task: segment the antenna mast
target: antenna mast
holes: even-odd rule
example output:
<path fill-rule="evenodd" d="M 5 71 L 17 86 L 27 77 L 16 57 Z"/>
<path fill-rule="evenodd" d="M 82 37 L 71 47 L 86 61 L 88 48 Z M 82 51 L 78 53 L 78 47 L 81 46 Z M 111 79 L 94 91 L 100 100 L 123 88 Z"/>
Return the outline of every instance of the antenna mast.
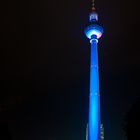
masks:
<path fill-rule="evenodd" d="M 95 0 L 92 0 L 92 11 L 93 11 L 97 10 L 95 8 Z"/>

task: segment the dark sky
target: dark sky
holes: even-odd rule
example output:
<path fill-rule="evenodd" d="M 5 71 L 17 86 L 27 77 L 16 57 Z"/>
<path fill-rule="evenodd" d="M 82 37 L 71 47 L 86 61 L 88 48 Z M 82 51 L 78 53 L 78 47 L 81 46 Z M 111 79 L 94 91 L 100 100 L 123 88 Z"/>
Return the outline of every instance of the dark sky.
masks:
<path fill-rule="evenodd" d="M 35 0 L 33 1 L 29 0 L 11 1 L 0 1 L 0 13 L 1 23 L 0 30 L 1 34 L 0 49 L 0 99 L 0 128 L 2 134 L 10 137 L 14 140 L 64 140 L 85 140 L 86 132 L 86 126 L 88 119 L 88 105 L 89 83 L 89 63 L 90 45 L 89 41 L 84 34 L 84 29 L 88 23 L 88 16 L 90 9 L 90 0 L 77 0 L 73 1 L 57 0 Z M 117 0 L 96 0 L 96 8 L 98 12 L 101 25 L 104 27 L 104 34 L 99 43 L 100 86 L 101 98 L 101 113 L 105 131 L 105 139 L 112 140 L 123 140 L 121 126 L 124 116 L 139 95 L 140 50 L 140 43 L 139 38 L 140 26 L 139 5 L 138 0 Z"/>

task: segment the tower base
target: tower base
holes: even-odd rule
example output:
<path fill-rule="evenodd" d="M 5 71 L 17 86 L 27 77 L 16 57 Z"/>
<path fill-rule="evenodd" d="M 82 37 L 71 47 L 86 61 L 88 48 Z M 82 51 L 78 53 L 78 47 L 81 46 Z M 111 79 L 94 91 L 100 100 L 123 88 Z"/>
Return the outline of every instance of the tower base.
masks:
<path fill-rule="evenodd" d="M 101 124 L 100 127 L 100 140 L 104 140 L 104 131 L 103 124 Z M 86 134 L 86 140 L 88 140 L 88 125 L 87 123 Z"/>

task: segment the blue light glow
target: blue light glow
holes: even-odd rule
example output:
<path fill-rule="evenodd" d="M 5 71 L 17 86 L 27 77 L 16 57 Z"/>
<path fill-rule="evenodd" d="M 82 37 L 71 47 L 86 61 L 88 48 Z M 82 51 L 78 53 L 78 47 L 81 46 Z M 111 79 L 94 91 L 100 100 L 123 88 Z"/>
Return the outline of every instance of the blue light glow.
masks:
<path fill-rule="evenodd" d="M 100 102 L 99 87 L 99 83 L 98 79 L 99 81 L 98 66 L 98 59 L 97 42 L 95 37 L 97 36 L 92 36 L 95 38 L 92 38 L 91 47 L 91 54 L 90 71 L 90 94 L 89 101 L 90 99 L 89 108 L 89 116 L 88 133 L 88 140 L 100 140 Z"/>
<path fill-rule="evenodd" d="M 90 19 L 91 25 L 89 25 L 85 30 L 86 37 L 90 39 L 91 47 L 91 52 L 90 69 L 90 87 L 89 104 L 89 114 L 88 131 L 88 140 L 100 140 L 100 102 L 99 85 L 99 80 L 98 63 L 98 49 L 97 47 L 98 39 L 102 36 L 103 32 L 103 28 L 97 24 L 98 18 L 98 16 L 96 12 L 94 12 L 90 14 Z"/>
<path fill-rule="evenodd" d="M 89 38 L 90 40 L 92 35 L 96 35 L 98 40 L 102 35 L 103 31 L 103 28 L 101 26 L 94 24 L 92 24 L 90 25 L 85 29 L 85 33 L 88 38 Z"/>
<path fill-rule="evenodd" d="M 91 22 L 94 21 L 98 21 L 98 15 L 95 11 L 91 13 L 90 12 L 89 18 L 90 23 Z"/>

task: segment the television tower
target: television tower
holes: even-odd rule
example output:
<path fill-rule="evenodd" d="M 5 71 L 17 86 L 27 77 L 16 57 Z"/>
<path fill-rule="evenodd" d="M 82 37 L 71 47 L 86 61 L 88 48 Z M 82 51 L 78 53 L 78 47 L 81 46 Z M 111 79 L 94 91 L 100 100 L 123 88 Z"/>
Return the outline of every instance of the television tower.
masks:
<path fill-rule="evenodd" d="M 99 84 L 99 79 L 98 62 L 98 47 L 97 49 L 98 39 L 102 36 L 103 32 L 103 28 L 98 24 L 98 15 L 95 8 L 94 0 L 92 0 L 92 9 L 90 14 L 89 15 L 89 26 L 86 27 L 85 31 L 86 37 L 90 39 L 91 47 L 90 64 L 90 85 L 89 102 L 89 119 L 87 129 L 87 134 L 86 136 L 87 140 L 103 140 L 104 138 L 103 125 L 101 124 L 100 115 L 100 101 Z"/>

